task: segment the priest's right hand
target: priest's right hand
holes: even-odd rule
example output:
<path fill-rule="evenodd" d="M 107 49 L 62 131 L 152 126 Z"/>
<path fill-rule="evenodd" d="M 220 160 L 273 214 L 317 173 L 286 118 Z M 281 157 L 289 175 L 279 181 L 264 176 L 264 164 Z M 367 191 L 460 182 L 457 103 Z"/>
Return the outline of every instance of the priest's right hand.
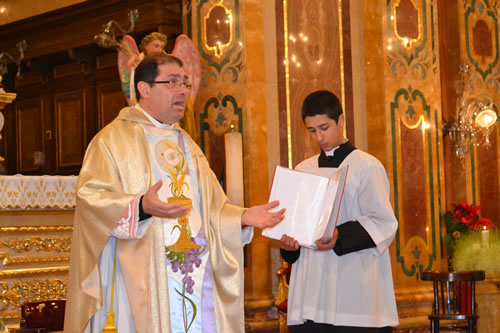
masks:
<path fill-rule="evenodd" d="M 143 196 L 142 205 L 144 212 L 153 216 L 163 218 L 171 218 L 171 219 L 179 217 L 189 212 L 189 208 L 178 204 L 170 204 L 160 200 L 158 196 L 158 192 L 162 185 L 162 180 L 160 180 L 150 188 Z"/>
<path fill-rule="evenodd" d="M 280 248 L 289 251 L 295 251 L 299 249 L 299 243 L 295 239 L 284 234 L 281 238 L 280 241 Z"/>

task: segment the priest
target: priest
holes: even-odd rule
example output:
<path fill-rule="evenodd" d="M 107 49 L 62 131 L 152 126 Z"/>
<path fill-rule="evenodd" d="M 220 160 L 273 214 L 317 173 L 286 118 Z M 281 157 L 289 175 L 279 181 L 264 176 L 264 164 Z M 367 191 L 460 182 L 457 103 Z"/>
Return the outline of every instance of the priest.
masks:
<path fill-rule="evenodd" d="M 70 267 L 70 276 L 65 321 L 65 332 L 70 333 L 112 331 L 116 328 L 119 333 L 136 332 L 244 332 L 243 289 L 243 245 L 251 240 L 254 227 L 262 228 L 274 225 L 283 219 L 285 211 L 269 212 L 279 204 L 275 202 L 246 209 L 231 205 L 210 168 L 206 158 L 198 146 L 176 123 L 182 119 L 190 86 L 180 60 L 170 55 L 160 54 L 145 58 L 136 69 L 134 81 L 139 104 L 122 109 L 117 118 L 97 134 L 87 149 L 76 190 L 76 208 Z"/>

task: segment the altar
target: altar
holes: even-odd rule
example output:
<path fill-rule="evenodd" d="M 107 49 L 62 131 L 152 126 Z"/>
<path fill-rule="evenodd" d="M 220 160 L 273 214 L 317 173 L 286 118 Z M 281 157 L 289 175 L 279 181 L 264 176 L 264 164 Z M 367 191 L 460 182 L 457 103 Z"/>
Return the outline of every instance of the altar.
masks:
<path fill-rule="evenodd" d="M 0 176 L 0 317 L 5 323 L 7 327 L 19 327 L 21 316 L 21 304 L 28 302 L 64 299 L 67 291 L 71 237 L 75 204 L 75 189 L 77 181 L 77 176 L 16 176 Z"/>

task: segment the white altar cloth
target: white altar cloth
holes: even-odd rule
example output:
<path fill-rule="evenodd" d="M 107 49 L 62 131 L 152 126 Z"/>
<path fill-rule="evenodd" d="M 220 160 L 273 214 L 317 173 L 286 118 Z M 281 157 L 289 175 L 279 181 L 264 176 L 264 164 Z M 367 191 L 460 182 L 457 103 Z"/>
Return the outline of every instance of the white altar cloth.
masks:
<path fill-rule="evenodd" d="M 4 210 L 11 209 L 70 209 L 75 207 L 75 190 L 77 183 L 78 176 L 29 176 L 15 175 L 13 176 L 0 176 L 0 209 Z"/>

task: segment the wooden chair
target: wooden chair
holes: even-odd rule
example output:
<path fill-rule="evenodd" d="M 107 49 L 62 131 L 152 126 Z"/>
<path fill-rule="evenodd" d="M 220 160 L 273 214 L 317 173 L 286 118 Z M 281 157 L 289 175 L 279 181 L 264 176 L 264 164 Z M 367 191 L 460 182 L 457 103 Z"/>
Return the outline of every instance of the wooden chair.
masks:
<path fill-rule="evenodd" d="M 433 281 L 434 295 L 433 309 L 432 314 L 428 316 L 431 323 L 431 333 L 440 332 L 440 321 L 445 320 L 448 322 L 443 327 L 447 330 L 464 331 L 472 333 L 477 332 L 477 321 L 479 317 L 476 313 L 475 294 L 475 282 L 485 280 L 485 271 L 443 272 L 433 272 L 427 271 L 422 273 L 421 279 L 424 281 Z"/>

